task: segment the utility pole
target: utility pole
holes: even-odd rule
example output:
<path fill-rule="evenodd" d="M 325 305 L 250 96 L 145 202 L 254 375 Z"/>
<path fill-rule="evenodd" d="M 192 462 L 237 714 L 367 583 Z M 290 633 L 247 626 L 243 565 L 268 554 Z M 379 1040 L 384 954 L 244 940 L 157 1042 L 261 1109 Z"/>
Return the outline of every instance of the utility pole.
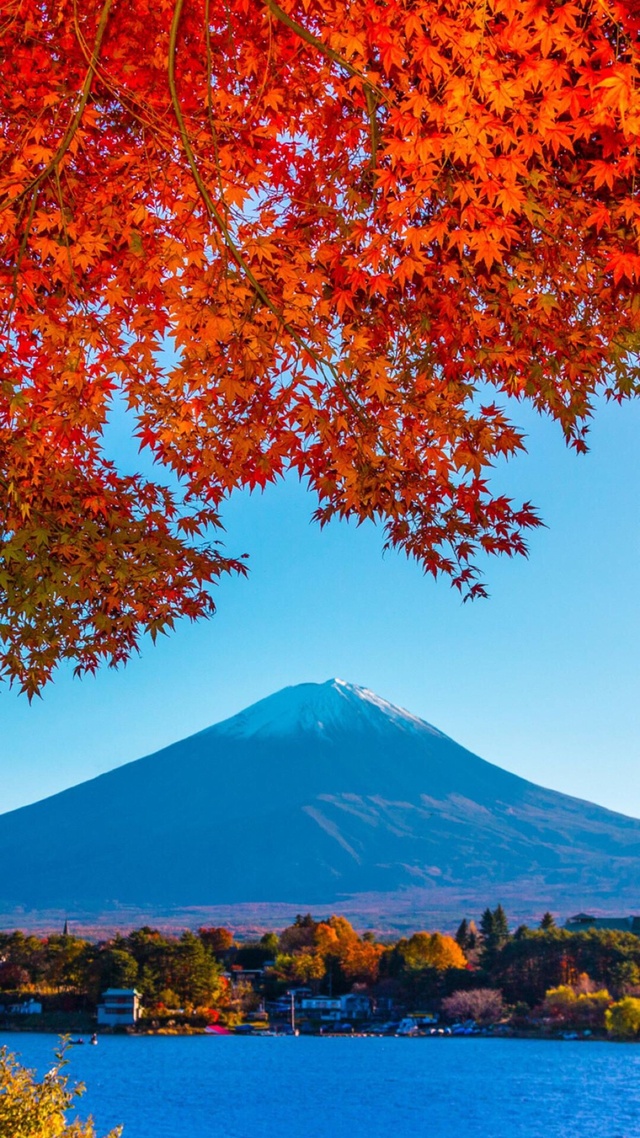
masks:
<path fill-rule="evenodd" d="M 290 996 L 290 1021 L 292 1032 L 295 1036 L 296 1033 L 295 1016 L 295 994 L 292 989 L 289 994 Z"/>

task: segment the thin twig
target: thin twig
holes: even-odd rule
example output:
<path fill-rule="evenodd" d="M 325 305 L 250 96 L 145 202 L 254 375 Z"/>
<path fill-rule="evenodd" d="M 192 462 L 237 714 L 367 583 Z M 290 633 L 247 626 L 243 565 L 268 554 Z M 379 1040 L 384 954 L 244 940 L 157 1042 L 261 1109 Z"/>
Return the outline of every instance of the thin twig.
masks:
<path fill-rule="evenodd" d="M 373 92 L 381 100 L 388 101 L 387 95 L 362 72 L 356 68 L 337 52 L 292 18 L 273 0 L 263 0 L 271 13 L 281 22 L 306 42 L 317 49 L 328 58 L 341 66 L 352 76 L 360 79 L 368 90 Z"/>
<path fill-rule="evenodd" d="M 389 101 L 388 97 L 383 90 L 371 81 L 365 74 L 355 67 L 346 59 L 286 13 L 274 0 L 263 0 L 267 7 L 272 14 L 287 27 L 295 32 L 302 40 L 315 48 L 331 60 L 346 70 L 348 74 L 361 80 L 364 86 L 365 95 L 370 126 L 371 150 L 371 169 L 375 168 L 377 162 L 378 130 L 376 116 L 376 107 L 377 101 Z"/>
<path fill-rule="evenodd" d="M 213 200 L 199 170 L 186 126 L 177 90 L 175 69 L 176 65 L 177 37 L 184 0 L 176 0 L 174 10 L 169 39 L 168 78 L 171 100 L 185 153 L 197 188 L 207 211 L 221 233 L 234 260 L 259 299 L 276 318 L 283 329 L 291 336 L 295 343 L 321 367 L 329 370 L 336 384 L 353 410 L 364 423 L 369 421 L 361 406 L 340 377 L 334 365 L 323 357 L 288 321 L 257 278 L 234 239 L 223 216 Z"/>

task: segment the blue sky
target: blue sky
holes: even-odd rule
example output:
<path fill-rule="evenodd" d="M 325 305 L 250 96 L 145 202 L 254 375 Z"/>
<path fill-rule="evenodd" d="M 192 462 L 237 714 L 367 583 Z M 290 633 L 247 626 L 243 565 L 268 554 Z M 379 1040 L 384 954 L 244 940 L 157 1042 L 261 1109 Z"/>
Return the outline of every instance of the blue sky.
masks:
<path fill-rule="evenodd" d="M 422 716 L 483 757 L 536 782 L 640 817 L 639 567 L 640 464 L 637 460 L 640 406 L 603 405 L 593 423 L 590 453 L 584 458 L 567 451 L 558 428 L 521 406 L 516 419 L 527 428 L 529 452 L 496 474 L 501 486 L 517 499 L 532 498 L 549 526 L 532 536 L 530 560 L 491 560 L 487 566 L 491 599 L 464 605 L 445 582 L 433 583 L 402 555 L 382 554 L 382 534 L 372 526 L 332 525 L 322 532 L 309 521 L 314 502 L 293 479 L 258 495 L 235 495 L 225 511 L 227 549 L 234 554 L 249 552 L 250 578 L 225 582 L 217 591 L 218 616 L 196 626 L 185 623 L 122 669 L 79 681 L 63 671 L 33 706 L 6 688 L 0 690 L 0 811 L 15 808 L 153 751 L 229 715 L 285 685 L 338 677 L 363 685 Z"/>

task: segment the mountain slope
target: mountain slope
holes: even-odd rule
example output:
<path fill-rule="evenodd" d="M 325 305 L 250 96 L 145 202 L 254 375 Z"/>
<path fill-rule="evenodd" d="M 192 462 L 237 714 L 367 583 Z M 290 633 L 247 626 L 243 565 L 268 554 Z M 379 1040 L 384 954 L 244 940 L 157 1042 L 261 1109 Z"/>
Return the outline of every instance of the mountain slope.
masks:
<path fill-rule="evenodd" d="M 582 904 L 614 900 L 626 910 L 637 904 L 640 857 L 640 822 L 582 801 L 541 788 L 480 759 L 425 722 L 354 685 L 335 680 L 285 689 L 223 722 L 160 751 L 31 806 L 0 816 L 0 907 L 76 907 L 95 912 L 111 905 L 181 906 L 268 902 L 327 904 L 355 894 L 382 894 L 391 906 L 402 891 L 417 887 L 491 901 L 507 886 L 518 886 L 540 904 L 562 895 Z"/>

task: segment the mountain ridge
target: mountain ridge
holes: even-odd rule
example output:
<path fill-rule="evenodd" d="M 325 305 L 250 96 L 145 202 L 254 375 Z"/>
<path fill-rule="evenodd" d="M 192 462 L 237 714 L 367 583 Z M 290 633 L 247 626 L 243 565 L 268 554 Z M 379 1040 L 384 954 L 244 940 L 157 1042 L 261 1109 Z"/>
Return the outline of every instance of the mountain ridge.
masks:
<path fill-rule="evenodd" d="M 441 899 L 450 894 L 490 901 L 502 891 L 518 892 L 537 906 L 564 896 L 576 909 L 610 900 L 631 909 L 639 903 L 640 820 L 540 787 L 479 757 L 424 720 L 361 687 L 337 679 L 287 688 L 200 732 L 41 801 L 0 816 L 0 907 L 55 908 L 60 905 L 98 912 L 111 905 L 187 906 L 285 903 L 328 904 L 376 895 L 390 910 L 405 903 L 407 891 L 417 888 Z"/>

